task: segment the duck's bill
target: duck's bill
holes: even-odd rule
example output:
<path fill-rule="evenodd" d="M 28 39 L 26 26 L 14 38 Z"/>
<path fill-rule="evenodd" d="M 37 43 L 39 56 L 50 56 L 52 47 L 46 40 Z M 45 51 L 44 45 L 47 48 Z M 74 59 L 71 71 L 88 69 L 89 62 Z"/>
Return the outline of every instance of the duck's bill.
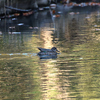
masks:
<path fill-rule="evenodd" d="M 58 49 L 57 52 L 60 52 Z"/>

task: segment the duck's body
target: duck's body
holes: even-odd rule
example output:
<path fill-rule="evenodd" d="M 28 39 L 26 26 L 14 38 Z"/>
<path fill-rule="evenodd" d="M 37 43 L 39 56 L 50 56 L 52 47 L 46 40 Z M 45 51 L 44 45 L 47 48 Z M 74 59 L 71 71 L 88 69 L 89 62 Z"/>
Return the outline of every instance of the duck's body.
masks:
<path fill-rule="evenodd" d="M 38 53 L 39 56 L 46 55 L 57 55 L 57 52 L 47 51 L 43 51 Z"/>
<path fill-rule="evenodd" d="M 41 51 L 37 54 L 41 57 L 50 57 L 51 58 L 57 56 L 58 52 L 59 52 L 56 47 L 54 47 L 50 49 L 40 48 L 39 47 L 37 48 Z"/>

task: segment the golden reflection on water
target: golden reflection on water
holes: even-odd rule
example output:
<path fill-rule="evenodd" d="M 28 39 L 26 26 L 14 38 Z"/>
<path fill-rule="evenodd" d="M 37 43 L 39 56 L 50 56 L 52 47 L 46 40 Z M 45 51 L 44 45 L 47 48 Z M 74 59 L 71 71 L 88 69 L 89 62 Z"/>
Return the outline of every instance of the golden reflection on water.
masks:
<path fill-rule="evenodd" d="M 59 93 L 58 89 L 59 89 L 58 85 L 57 84 L 58 78 L 57 77 L 58 69 L 56 68 L 52 65 L 50 65 L 50 61 L 46 61 L 48 62 L 41 64 L 41 84 L 43 96 L 43 98 L 41 99 L 46 100 L 54 99 L 59 98 L 57 96 Z"/>
<path fill-rule="evenodd" d="M 68 97 L 69 93 L 66 91 L 68 91 L 68 87 L 69 85 L 67 79 L 66 81 L 66 76 L 64 76 L 61 74 L 65 72 L 65 73 L 69 70 L 59 70 L 55 64 L 56 62 L 56 60 L 51 60 L 53 61 L 45 61 L 47 62 L 42 61 L 40 65 L 41 65 L 41 69 L 40 67 L 41 73 L 40 71 L 41 77 L 41 84 L 42 96 L 43 96 L 42 100 L 53 100 L 51 99 L 57 100 L 55 99 L 59 100 L 63 99 L 70 100 Z"/>
<path fill-rule="evenodd" d="M 59 95 L 60 95 L 59 91 L 58 88 L 59 90 L 59 85 L 57 84 L 58 78 L 57 77 L 58 73 L 57 75 L 59 69 L 55 68 L 55 65 L 51 64 L 52 61 L 53 63 L 53 60 L 49 61 L 45 61 L 47 62 L 43 61 L 40 62 L 41 68 L 40 67 L 41 73 L 40 71 L 41 77 L 41 82 L 42 92 L 41 90 L 42 94 L 42 98 L 43 96 L 42 100 L 47 100 L 56 99 L 60 99 Z M 43 47 L 46 48 L 52 48 L 53 47 L 52 38 L 53 31 L 51 31 L 47 28 L 49 27 L 44 27 L 46 28 L 42 28 L 41 32 L 44 43 Z M 55 63 L 57 61 L 55 60 L 54 60 Z"/>
<path fill-rule="evenodd" d="M 53 31 L 49 30 L 51 29 L 47 27 L 45 27 L 41 29 L 41 34 L 44 42 L 43 47 L 46 48 L 52 48 L 53 47 L 52 40 L 53 40 L 52 37 Z"/>

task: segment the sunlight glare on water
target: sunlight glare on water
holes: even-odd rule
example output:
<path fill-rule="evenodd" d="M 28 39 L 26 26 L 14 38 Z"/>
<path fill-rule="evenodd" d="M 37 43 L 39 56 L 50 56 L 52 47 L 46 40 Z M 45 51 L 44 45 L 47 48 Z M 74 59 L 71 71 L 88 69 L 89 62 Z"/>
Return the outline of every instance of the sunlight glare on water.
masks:
<path fill-rule="evenodd" d="M 100 82 L 100 67 L 99 69 L 100 63 L 100 37 L 99 33 L 100 25 L 100 19 L 99 8 L 92 7 L 94 8 L 88 8 L 88 11 L 84 8 L 79 9 L 75 8 L 70 11 L 59 13 L 61 14 L 59 17 L 52 19 L 48 11 L 42 11 L 29 16 L 28 20 L 26 17 L 20 17 L 8 24 L 10 19 L 5 19 L 1 21 L 0 39 L 0 99 L 3 100 L 99 100 L 100 98 L 99 92 Z M 36 48 L 39 47 L 50 49 L 53 47 L 57 47 L 60 52 L 56 57 L 47 57 L 44 59 L 36 54 L 40 51 Z M 14 31 L 20 32 L 22 34 L 9 34 L 9 28 L 14 24 Z M 6 24 L 3 23 L 6 21 Z M 18 23 L 24 23 L 23 24 Z"/>

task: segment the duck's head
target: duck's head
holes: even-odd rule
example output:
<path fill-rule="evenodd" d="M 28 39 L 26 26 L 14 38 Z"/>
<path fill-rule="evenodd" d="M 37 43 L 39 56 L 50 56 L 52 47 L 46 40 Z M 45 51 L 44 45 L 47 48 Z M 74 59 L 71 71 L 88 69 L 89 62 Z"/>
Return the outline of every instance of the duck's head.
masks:
<path fill-rule="evenodd" d="M 56 47 L 52 47 L 51 50 L 54 52 L 59 52 L 59 49 L 58 51 Z"/>

